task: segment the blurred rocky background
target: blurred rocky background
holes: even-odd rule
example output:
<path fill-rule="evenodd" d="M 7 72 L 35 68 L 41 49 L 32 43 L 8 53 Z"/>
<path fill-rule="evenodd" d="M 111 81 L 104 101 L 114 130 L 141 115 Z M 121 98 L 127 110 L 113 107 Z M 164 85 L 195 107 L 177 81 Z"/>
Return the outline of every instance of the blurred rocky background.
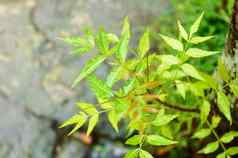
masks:
<path fill-rule="evenodd" d="M 71 89 L 70 85 L 84 63 L 88 56 L 81 58 L 70 55 L 70 48 L 59 39 L 63 35 L 79 35 L 85 26 L 90 26 L 96 29 L 102 25 L 106 27 L 106 31 L 119 32 L 120 28 L 120 23 L 124 16 L 128 15 L 132 21 L 133 31 L 135 35 L 142 30 L 143 26 L 154 17 L 158 17 L 162 11 L 167 9 L 169 4 L 166 0 L 0 0 L 0 111 L 0 158 L 111 158 L 121 158 L 127 149 L 123 147 L 121 138 L 122 133 L 118 135 L 114 133 L 110 126 L 103 119 L 94 132 L 92 138 L 85 137 L 83 130 L 70 137 L 66 137 L 67 129 L 58 129 L 59 123 L 78 111 L 74 104 L 77 100 L 94 101 L 94 97 L 87 92 L 85 84 L 83 83 L 75 89 Z M 106 70 L 106 66 L 97 73 L 103 74 Z"/>

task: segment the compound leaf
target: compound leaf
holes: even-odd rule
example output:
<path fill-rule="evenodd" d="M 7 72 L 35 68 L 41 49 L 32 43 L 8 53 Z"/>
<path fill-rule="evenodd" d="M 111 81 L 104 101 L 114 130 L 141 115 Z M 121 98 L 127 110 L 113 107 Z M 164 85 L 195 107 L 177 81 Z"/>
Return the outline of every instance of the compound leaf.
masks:
<path fill-rule="evenodd" d="M 89 60 L 85 65 L 78 76 L 74 81 L 72 87 L 74 87 L 82 80 L 94 71 L 95 71 L 98 66 L 100 66 L 100 65 L 107 57 L 107 55 L 99 55 Z"/>
<path fill-rule="evenodd" d="M 174 141 L 158 135 L 148 135 L 146 140 L 147 140 L 148 143 L 152 145 L 161 146 L 165 146 L 175 144 L 178 142 L 176 141 Z"/>

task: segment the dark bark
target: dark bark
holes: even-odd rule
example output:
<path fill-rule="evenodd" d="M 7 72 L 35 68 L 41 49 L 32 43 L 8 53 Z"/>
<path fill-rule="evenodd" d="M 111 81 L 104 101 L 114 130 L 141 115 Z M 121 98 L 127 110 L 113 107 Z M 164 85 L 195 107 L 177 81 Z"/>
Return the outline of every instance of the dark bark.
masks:
<path fill-rule="evenodd" d="M 231 55 L 233 55 L 234 56 L 236 52 L 235 53 L 235 49 L 237 49 L 238 32 L 238 0 L 235 0 L 235 3 L 233 9 L 231 18 L 230 29 L 226 45 L 225 49 L 225 53 Z"/>
<path fill-rule="evenodd" d="M 228 35 L 227 38 L 224 51 L 223 56 L 222 58 L 224 63 L 232 78 L 232 79 L 236 79 L 238 76 L 237 77 L 238 71 L 238 0 L 235 0 L 232 12 Z M 229 90 L 226 90 L 226 94 L 232 96 L 232 108 L 233 106 L 232 113 L 233 119 L 234 121 L 233 128 L 238 129 L 238 124 L 236 120 L 238 120 L 238 98 L 234 96 L 233 95 Z"/>
<path fill-rule="evenodd" d="M 234 3 L 234 4 L 231 17 L 230 26 L 228 35 L 223 56 L 223 60 L 226 66 L 232 77 L 232 78 L 236 78 L 237 77 L 238 69 L 238 0 L 235 0 Z"/>

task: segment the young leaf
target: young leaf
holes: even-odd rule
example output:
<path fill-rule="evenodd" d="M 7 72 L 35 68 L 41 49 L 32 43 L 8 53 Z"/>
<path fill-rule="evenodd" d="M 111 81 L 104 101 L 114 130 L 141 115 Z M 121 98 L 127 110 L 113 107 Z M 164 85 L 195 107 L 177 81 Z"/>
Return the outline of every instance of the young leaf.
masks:
<path fill-rule="evenodd" d="M 204 11 L 193 24 L 190 29 L 190 37 L 191 39 L 192 35 L 198 31 L 200 24 L 204 14 Z"/>
<path fill-rule="evenodd" d="M 227 96 L 221 91 L 220 91 L 218 92 L 217 93 L 217 104 L 219 109 L 221 113 L 223 113 L 225 117 L 226 117 L 229 122 L 230 120 L 230 124 L 232 124 L 232 121 L 230 107 L 231 109 L 230 105 L 230 102 Z"/>
<path fill-rule="evenodd" d="M 231 131 L 227 133 L 226 133 L 222 136 L 220 140 L 224 143 L 229 143 L 236 137 L 238 137 L 238 132 L 236 131 Z"/>
<path fill-rule="evenodd" d="M 120 40 L 117 46 L 117 56 L 120 62 L 123 63 L 125 62 L 127 53 L 128 51 L 129 38 L 126 38 L 128 37 L 124 35 Z"/>
<path fill-rule="evenodd" d="M 76 125 L 68 135 L 71 135 L 75 132 L 80 128 L 82 127 L 86 120 L 86 114 L 82 112 L 80 112 L 78 117 L 78 121 Z"/>
<path fill-rule="evenodd" d="M 159 146 L 165 146 L 175 144 L 178 142 L 176 141 L 174 141 L 158 135 L 148 135 L 146 140 L 149 144 Z"/>
<path fill-rule="evenodd" d="M 83 111 L 90 115 L 95 115 L 93 114 L 97 113 L 97 111 L 95 107 L 91 104 L 82 102 L 77 102 L 76 105 Z"/>
<path fill-rule="evenodd" d="M 177 90 L 179 94 L 183 97 L 184 100 L 186 96 L 186 92 L 187 88 L 185 84 L 181 82 L 180 82 L 176 84 Z"/>
<path fill-rule="evenodd" d="M 207 51 L 196 48 L 189 48 L 186 52 L 187 55 L 194 58 L 200 58 L 210 56 L 218 53 L 220 52 L 212 51 Z"/>
<path fill-rule="evenodd" d="M 128 152 L 127 153 L 123 158 L 137 158 L 138 152 L 138 151 L 136 148 L 135 150 L 131 150 Z"/>
<path fill-rule="evenodd" d="M 188 34 L 184 28 L 179 20 L 178 19 L 177 23 L 180 35 L 183 39 L 188 40 Z"/>
<path fill-rule="evenodd" d="M 125 145 L 126 144 L 131 145 L 136 145 L 140 144 L 144 136 L 142 135 L 135 135 L 131 137 L 126 141 Z"/>
<path fill-rule="evenodd" d="M 205 138 L 211 134 L 211 129 L 201 129 L 197 131 L 196 131 L 193 136 L 193 138 L 196 138 L 201 139 Z"/>
<path fill-rule="evenodd" d="M 140 150 L 139 155 L 140 158 L 153 158 L 153 156 L 148 152 L 144 150 Z"/>
<path fill-rule="evenodd" d="M 88 35 L 84 37 L 68 37 L 63 39 L 65 42 L 73 46 L 73 53 L 79 55 L 81 55 L 88 52 L 92 49 L 94 48 L 95 44 L 94 37 L 92 35 Z"/>
<path fill-rule="evenodd" d="M 228 82 L 230 80 L 230 76 L 229 73 L 226 68 L 223 62 L 222 61 L 221 57 L 218 61 L 218 71 L 220 76 L 224 81 Z"/>
<path fill-rule="evenodd" d="M 203 37 L 199 36 L 194 36 L 196 37 L 192 37 L 189 42 L 195 44 L 203 43 L 204 42 L 214 37 L 215 36 L 207 36 Z"/>
<path fill-rule="evenodd" d="M 226 155 L 226 154 L 227 153 L 223 152 L 219 154 L 215 157 L 218 158 L 227 158 Z"/>
<path fill-rule="evenodd" d="M 124 20 L 121 36 L 121 37 L 117 45 L 117 50 L 116 55 L 117 57 L 121 63 L 124 63 L 127 55 L 129 42 L 130 36 L 130 26 L 129 21 L 127 16 Z"/>
<path fill-rule="evenodd" d="M 82 121 L 77 123 L 76 125 L 68 135 L 69 136 L 76 132 L 79 128 L 81 128 L 85 121 L 85 120 Z"/>
<path fill-rule="evenodd" d="M 142 58 L 146 55 L 145 54 L 149 51 L 150 47 L 150 38 L 149 40 L 150 36 L 150 33 L 148 27 L 140 39 L 138 49 L 139 57 Z"/>
<path fill-rule="evenodd" d="M 209 154 L 214 152 L 218 149 L 219 145 L 219 142 L 215 141 L 217 142 L 214 142 L 207 144 L 204 148 L 199 151 L 198 152 L 198 153 L 203 154 Z"/>
<path fill-rule="evenodd" d="M 73 83 L 72 87 L 75 87 L 79 82 L 90 74 L 99 66 L 100 66 L 100 65 L 107 57 L 107 55 L 100 55 L 98 56 L 97 56 L 89 60 L 83 68 L 78 76 Z"/>
<path fill-rule="evenodd" d="M 171 55 L 158 55 L 157 57 L 161 62 L 163 64 L 167 66 L 173 65 L 181 63 L 181 61 L 179 60 L 180 59 L 175 56 Z"/>
<path fill-rule="evenodd" d="M 236 147 L 232 147 L 228 148 L 226 152 L 227 154 L 232 156 L 238 154 L 238 146 L 234 146 Z"/>
<path fill-rule="evenodd" d="M 109 43 L 107 34 L 102 27 L 97 34 L 96 39 L 96 44 L 100 52 L 100 53 L 104 54 L 108 54 L 109 50 Z"/>
<path fill-rule="evenodd" d="M 204 81 L 204 79 L 196 68 L 189 64 L 183 64 L 181 67 L 185 74 L 192 77 L 197 79 L 200 80 Z"/>
<path fill-rule="evenodd" d="M 118 123 L 120 119 L 119 113 L 118 115 L 117 112 L 114 110 L 113 110 L 109 112 L 108 115 L 108 119 L 110 123 L 117 133 L 118 131 L 119 133 L 118 124 Z"/>
<path fill-rule="evenodd" d="M 173 120 L 178 116 L 174 115 L 164 115 L 158 114 L 155 119 L 152 123 L 154 126 L 162 126 L 167 124 Z"/>
<path fill-rule="evenodd" d="M 121 66 L 117 67 L 112 68 L 112 69 L 108 76 L 107 77 L 106 82 L 109 87 L 112 87 L 115 82 L 118 81 L 119 77 L 123 71 L 123 67 Z"/>
<path fill-rule="evenodd" d="M 84 113 L 80 112 L 80 113 L 73 116 L 67 120 L 65 121 L 64 122 L 59 128 L 61 128 L 71 125 L 75 124 L 79 122 L 83 122 L 85 115 Z"/>
<path fill-rule="evenodd" d="M 107 34 L 107 38 L 109 42 L 110 43 L 115 43 L 119 42 L 119 37 L 118 39 L 117 35 L 110 33 Z"/>
<path fill-rule="evenodd" d="M 203 102 L 201 106 L 200 107 L 200 114 L 201 124 L 204 124 L 207 120 L 208 116 L 210 112 L 211 106 L 209 102 L 205 100 L 203 100 Z"/>
<path fill-rule="evenodd" d="M 113 108 L 113 103 L 106 98 L 105 99 L 102 95 L 102 97 L 97 95 L 97 99 L 100 104 L 100 107 L 104 110 L 109 110 Z"/>
<path fill-rule="evenodd" d="M 230 83 L 229 85 L 233 94 L 237 97 L 238 97 L 238 85 L 234 83 Z"/>
<path fill-rule="evenodd" d="M 212 125 L 211 123 L 212 128 L 217 128 L 217 127 L 219 124 L 221 120 L 222 119 L 218 116 L 214 115 L 212 118 Z"/>
<path fill-rule="evenodd" d="M 87 132 L 88 137 L 96 125 L 99 119 L 99 115 L 97 112 L 96 114 L 92 116 L 89 120 L 89 121 Z"/>
<path fill-rule="evenodd" d="M 87 79 L 89 83 L 90 89 L 94 92 L 98 99 L 100 98 L 100 100 L 109 99 L 107 98 L 113 97 L 113 92 L 111 88 L 107 86 L 107 84 L 103 82 L 103 81 L 99 79 L 94 75 L 89 75 L 91 76 L 87 77 Z"/>
<path fill-rule="evenodd" d="M 204 79 L 204 82 L 209 86 L 214 89 L 218 89 L 218 84 L 217 80 L 216 80 L 211 76 L 205 73 L 201 73 L 200 71 L 200 76 L 201 74 Z"/>
<path fill-rule="evenodd" d="M 183 44 L 179 41 L 173 38 L 163 35 L 160 34 L 161 37 L 166 43 L 167 44 L 172 48 L 179 51 L 183 51 Z"/>
<path fill-rule="evenodd" d="M 127 17 L 125 17 L 123 23 L 121 35 L 123 35 L 121 36 L 126 35 L 129 39 L 130 37 L 130 25 L 129 18 Z"/>

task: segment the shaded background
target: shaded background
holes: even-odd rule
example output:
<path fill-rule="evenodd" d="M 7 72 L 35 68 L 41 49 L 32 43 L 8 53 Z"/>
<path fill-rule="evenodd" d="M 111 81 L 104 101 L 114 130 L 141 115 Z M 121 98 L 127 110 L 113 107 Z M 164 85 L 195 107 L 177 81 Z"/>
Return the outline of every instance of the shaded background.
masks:
<path fill-rule="evenodd" d="M 64 35 L 79 35 L 85 26 L 90 26 L 95 29 L 102 25 L 110 32 L 119 32 L 122 20 L 124 16 L 128 15 L 132 23 L 135 38 L 132 44 L 136 43 L 137 39 L 144 27 L 149 25 L 156 32 L 160 31 L 166 34 L 171 34 L 175 32 L 175 19 L 179 17 L 184 18 L 183 22 L 187 27 L 204 9 L 206 13 L 206 17 L 202 31 L 202 33 L 209 34 L 216 34 L 217 36 L 211 44 L 201 46 L 203 47 L 222 50 L 229 20 L 229 4 L 223 4 L 222 1 L 207 1 L 199 2 L 196 0 L 125 0 L 0 0 L 0 158 L 110 158 L 120 158 L 127 151 L 127 147 L 123 146 L 123 136 L 126 133 L 122 129 L 119 135 L 114 133 L 112 129 L 108 124 L 106 120 L 102 120 L 90 138 L 85 137 L 83 130 L 70 137 L 66 137 L 67 129 L 58 129 L 58 124 L 78 111 L 74 104 L 78 99 L 93 102 L 94 98 L 87 90 L 86 86 L 83 82 L 75 89 L 70 88 L 71 83 L 89 56 L 79 58 L 69 54 L 70 48 L 58 38 Z M 212 71 L 216 63 L 214 63 L 215 59 L 211 59 L 204 61 L 200 61 L 196 64 L 209 72 Z M 164 51 L 168 48 L 159 44 L 160 42 L 155 35 L 153 38 L 155 50 Z M 103 76 L 107 70 L 106 64 L 97 72 Z M 183 156 L 186 157 L 186 152 L 183 152 Z"/>

